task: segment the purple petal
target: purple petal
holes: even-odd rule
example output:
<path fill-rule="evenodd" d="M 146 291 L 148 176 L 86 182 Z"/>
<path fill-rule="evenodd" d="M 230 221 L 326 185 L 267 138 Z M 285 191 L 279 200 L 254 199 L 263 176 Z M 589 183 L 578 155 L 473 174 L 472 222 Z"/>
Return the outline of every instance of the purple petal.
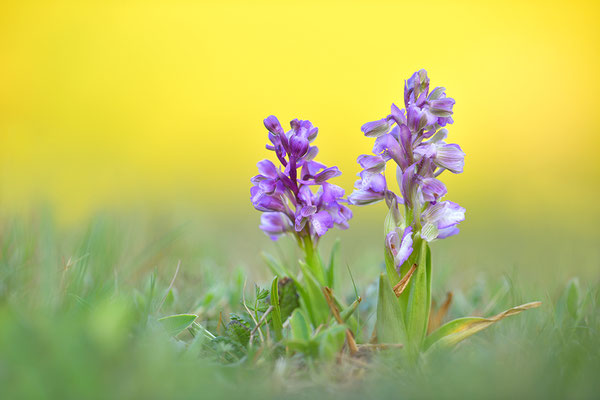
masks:
<path fill-rule="evenodd" d="M 278 120 L 275 116 L 272 115 L 263 120 L 265 126 L 272 134 L 276 135 L 280 135 L 284 133 L 284 131 L 280 124 Z"/>
<path fill-rule="evenodd" d="M 459 145 L 455 144 L 445 144 L 447 145 L 438 146 L 436 154 L 435 159 L 436 164 L 443 168 L 447 169 L 454 173 L 462 173 L 464 166 L 464 158 L 465 154 L 462 150 Z"/>
<path fill-rule="evenodd" d="M 410 154 L 412 150 L 412 135 L 409 129 L 406 125 L 401 125 L 399 129 L 400 129 L 399 136 L 399 141 L 402 146 L 403 149 L 405 154 Z"/>
<path fill-rule="evenodd" d="M 416 183 L 416 164 L 412 164 L 402 173 L 399 184 L 400 184 L 401 192 L 404 199 L 407 204 L 412 206 L 415 196 L 417 186 Z M 399 176 L 399 174 L 396 175 Z"/>
<path fill-rule="evenodd" d="M 316 213 L 317 211 L 317 207 L 313 205 L 308 205 L 301 208 L 300 215 L 303 217 L 307 217 Z"/>
<path fill-rule="evenodd" d="M 443 87 L 437 87 L 429 94 L 428 99 L 429 101 L 436 100 L 440 98 L 445 95 L 445 88 Z"/>
<path fill-rule="evenodd" d="M 318 172 L 326 167 L 325 165 L 314 161 L 309 161 L 305 162 L 302 168 L 302 173 L 301 175 L 303 180 L 307 180 L 314 177 Z"/>
<path fill-rule="evenodd" d="M 259 182 L 258 185 L 261 190 L 268 194 L 272 194 L 275 190 L 277 186 L 277 181 L 272 179 L 266 179 Z"/>
<path fill-rule="evenodd" d="M 391 109 L 391 115 L 394 120 L 399 126 L 405 124 L 407 122 L 404 109 L 401 109 L 398 107 L 393 103 L 392 102 Z"/>
<path fill-rule="evenodd" d="M 420 160 L 423 158 L 431 158 L 435 156 L 436 152 L 436 147 L 433 143 L 425 142 L 427 143 L 422 143 L 417 146 L 414 150 L 415 159 Z"/>
<path fill-rule="evenodd" d="M 402 265 L 409 257 L 412 253 L 413 249 L 412 244 L 413 244 L 412 231 L 412 227 L 408 226 L 404 231 L 401 241 L 400 248 L 399 248 L 395 258 L 396 268 L 400 275 L 400 268 Z"/>
<path fill-rule="evenodd" d="M 331 184 L 326 182 L 322 186 L 320 193 L 320 204 L 327 206 L 331 203 L 334 203 L 337 207 L 337 200 L 343 197 L 345 192 L 344 189 L 336 185 Z"/>
<path fill-rule="evenodd" d="M 254 197 L 252 202 L 255 208 L 260 211 L 273 211 L 284 212 L 286 209 L 280 195 L 275 196 L 267 195 L 263 192 Z"/>
<path fill-rule="evenodd" d="M 306 154 L 303 158 L 303 159 L 307 161 L 311 161 L 315 158 L 319 151 L 317 146 L 311 146 Z"/>
<path fill-rule="evenodd" d="M 447 193 L 447 190 L 443 182 L 435 178 L 423 178 L 421 182 L 422 193 L 424 197 L 424 200 L 430 202 L 437 201 Z"/>
<path fill-rule="evenodd" d="M 439 230 L 438 235 L 438 239 L 442 239 L 455 235 L 459 233 L 459 229 L 455 226 L 449 226 L 451 227 L 444 228 Z"/>
<path fill-rule="evenodd" d="M 465 209 L 457 204 L 450 201 L 444 201 L 429 206 L 423 213 L 422 216 L 424 221 L 432 223 L 436 225 L 439 230 L 451 227 L 465 220 Z"/>
<path fill-rule="evenodd" d="M 277 178 L 278 174 L 277 168 L 276 167 L 273 162 L 270 161 L 265 159 L 257 163 L 257 166 L 260 174 L 266 177 L 273 179 Z"/>
<path fill-rule="evenodd" d="M 452 110 L 454 103 L 455 105 L 455 100 L 451 98 L 442 98 L 437 100 L 432 100 L 430 103 L 430 107 L 429 111 L 436 117 L 448 117 L 452 115 Z"/>
<path fill-rule="evenodd" d="M 326 211 L 320 211 L 312 216 L 310 219 L 311 225 L 317 235 L 317 236 L 321 236 L 325 234 L 327 230 L 333 227 L 333 220 L 330 214 Z"/>
<path fill-rule="evenodd" d="M 277 212 L 266 212 L 261 215 L 261 223 L 259 227 L 262 230 L 273 240 L 277 240 L 279 236 L 291 230 L 291 226 L 287 216 L 285 214 Z"/>
<path fill-rule="evenodd" d="M 308 130 L 307 138 L 309 141 L 310 142 L 314 141 L 318 134 L 318 129 L 317 127 L 313 127 Z"/>
<path fill-rule="evenodd" d="M 387 249 L 394 258 L 397 255 L 400 248 L 401 241 L 397 231 L 393 230 L 387 234 L 385 240 L 385 244 Z"/>
<path fill-rule="evenodd" d="M 294 227 L 295 231 L 299 232 L 303 230 L 309 218 L 303 217 L 299 214 L 295 216 L 295 222 Z"/>
<path fill-rule="evenodd" d="M 386 156 L 392 159 L 399 165 L 403 167 L 403 168 L 407 166 L 408 162 L 406 156 L 397 140 L 390 134 L 385 134 L 387 135 L 380 136 L 375 142 L 373 150 L 374 153 L 380 155 L 386 160 Z"/>
<path fill-rule="evenodd" d="M 315 176 L 315 182 L 319 184 L 324 182 L 331 178 L 336 177 L 341 175 L 341 173 L 338 168 L 334 166 L 326 169 L 322 171 L 322 172 Z"/>
<path fill-rule="evenodd" d="M 362 125 L 361 130 L 365 136 L 370 137 L 378 137 L 385 134 L 389 131 L 390 127 L 388 120 L 385 118 L 380 120 L 369 122 Z"/>
<path fill-rule="evenodd" d="M 348 200 L 350 204 L 359 206 L 366 205 L 378 202 L 384 199 L 384 193 L 379 193 L 367 190 L 355 190 L 349 197 L 348 195 Z"/>
<path fill-rule="evenodd" d="M 385 178 L 382 174 L 378 174 L 372 173 L 368 171 L 362 171 L 360 174 L 361 180 L 359 180 L 355 186 L 357 189 L 373 191 L 374 192 L 381 193 L 385 191 L 386 187 L 386 182 Z"/>
<path fill-rule="evenodd" d="M 362 155 L 358 157 L 357 161 L 362 168 L 370 172 L 377 173 L 382 172 L 385 168 L 386 163 L 384 159 L 380 156 L 368 155 Z"/>
<path fill-rule="evenodd" d="M 308 151 L 309 143 L 308 139 L 301 136 L 292 136 L 290 140 L 290 150 L 291 154 L 298 158 L 302 157 Z"/>
<path fill-rule="evenodd" d="M 311 190 L 309 186 L 301 186 L 298 193 L 298 198 L 306 205 L 310 205 L 314 204 L 314 200 L 313 202 L 315 196 Z"/>

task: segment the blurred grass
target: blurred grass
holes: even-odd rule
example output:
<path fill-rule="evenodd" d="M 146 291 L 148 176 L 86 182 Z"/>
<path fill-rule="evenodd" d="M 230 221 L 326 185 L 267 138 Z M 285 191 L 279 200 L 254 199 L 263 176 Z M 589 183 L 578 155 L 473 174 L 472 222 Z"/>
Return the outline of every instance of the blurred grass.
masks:
<path fill-rule="evenodd" d="M 453 351 L 432 354 L 418 371 L 407 369 L 394 353 L 378 355 L 367 369 L 340 365 L 306 365 L 296 358 L 273 365 L 265 361 L 225 367 L 202 358 L 167 336 L 156 322 L 159 317 L 175 313 L 196 313 L 200 323 L 215 332 L 220 315 L 225 319 L 230 311 L 239 310 L 245 280 L 249 292 L 255 282 L 264 285 L 270 280 L 258 253 L 264 249 L 292 263 L 296 257 L 291 242 L 272 243 L 258 231 L 255 220 L 219 219 L 196 215 L 147 216 L 142 213 L 97 215 L 90 223 L 66 227 L 57 225 L 48 209 L 26 218 L 2 216 L 0 232 L 0 398 L 263 398 L 305 398 L 314 397 L 378 398 L 405 397 L 428 398 L 504 398 L 510 396 L 541 398 L 595 398 L 600 388 L 596 377 L 600 366 L 599 274 L 600 256 L 594 235 L 578 237 L 569 232 L 538 228 L 511 230 L 508 222 L 484 226 L 469 225 L 458 238 L 434 244 L 434 297 L 439 303 L 450 289 L 455 295 L 449 317 L 488 314 L 531 300 L 543 300 L 543 307 L 508 319 L 464 343 Z M 351 269 L 363 301 L 360 316 L 368 330 L 374 321 L 372 315 L 376 296 L 373 283 L 381 267 L 380 227 L 358 214 L 352 230 L 338 233 L 342 240 L 342 261 L 338 269 L 345 295 L 353 294 L 346 267 Z M 575 312 L 567 306 L 564 289 L 570 277 L 579 275 L 582 289 Z M 181 267 L 171 296 L 166 291 L 180 261 Z M 331 246 L 333 237 L 322 243 L 325 251 Z"/>

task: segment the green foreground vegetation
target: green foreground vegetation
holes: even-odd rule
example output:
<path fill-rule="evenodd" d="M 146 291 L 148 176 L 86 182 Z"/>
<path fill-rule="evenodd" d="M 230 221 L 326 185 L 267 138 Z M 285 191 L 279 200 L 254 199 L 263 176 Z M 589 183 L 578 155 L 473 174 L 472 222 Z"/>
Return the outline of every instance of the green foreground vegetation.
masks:
<path fill-rule="evenodd" d="M 255 284 L 269 288 L 268 270 L 259 257 L 262 248 L 273 249 L 273 254 L 296 269 L 284 242 L 270 248 L 252 221 L 247 227 L 228 224 L 175 223 L 171 220 L 99 217 L 82 227 L 58 228 L 45 213 L 31 219 L 5 218 L 0 221 L 0 398 L 92 399 L 97 398 L 261 398 L 508 398 L 596 398 L 600 392 L 600 328 L 598 267 L 600 258 L 597 248 L 576 238 L 569 242 L 546 233 L 538 242 L 511 248 L 510 243 L 524 243 L 526 233 L 505 244 L 486 245 L 486 239 L 454 241 L 447 246 L 433 247 L 436 268 L 432 295 L 439 305 L 451 290 L 454 298 L 445 321 L 463 315 L 492 315 L 515 305 L 536 300 L 544 302 L 540 308 L 511 317 L 450 349 L 431 352 L 416 366 L 406 362 L 401 349 L 376 350 L 358 358 L 335 356 L 328 360 L 306 358 L 298 354 L 285 358 L 254 352 L 238 355 L 230 343 L 203 346 L 201 328 L 216 334 L 222 333 L 232 313 L 243 313 L 244 305 L 254 301 Z M 346 237 L 342 243 L 343 262 L 336 268 L 341 282 L 337 293 L 350 303 L 357 293 L 363 298 L 356 316 L 364 327 L 358 334 L 368 338 L 372 330 L 377 298 L 377 280 L 384 267 L 379 248 L 355 250 L 362 238 Z M 171 314 L 196 314 L 195 327 L 172 337 L 160 319 Z M 514 264 L 499 271 L 495 267 L 506 261 Z M 351 285 L 350 270 L 357 288 Z"/>

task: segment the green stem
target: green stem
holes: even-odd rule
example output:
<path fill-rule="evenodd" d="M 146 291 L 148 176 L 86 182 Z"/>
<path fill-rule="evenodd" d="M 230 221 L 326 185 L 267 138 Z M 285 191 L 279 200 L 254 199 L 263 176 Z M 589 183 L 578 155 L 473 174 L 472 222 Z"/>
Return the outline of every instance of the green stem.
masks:
<path fill-rule="evenodd" d="M 311 239 L 310 235 L 303 236 L 303 246 L 305 253 L 306 264 L 308 265 L 311 271 L 317 279 L 322 286 L 325 286 L 325 272 L 319 255 L 315 245 Z"/>

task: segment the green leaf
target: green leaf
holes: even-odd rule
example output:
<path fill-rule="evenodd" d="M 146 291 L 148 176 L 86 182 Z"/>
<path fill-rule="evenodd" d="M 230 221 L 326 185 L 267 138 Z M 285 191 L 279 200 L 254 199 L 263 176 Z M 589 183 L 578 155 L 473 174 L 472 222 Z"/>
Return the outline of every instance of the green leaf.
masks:
<path fill-rule="evenodd" d="M 401 266 L 400 275 L 397 274 L 398 278 L 393 286 L 401 280 L 400 276 L 403 277 L 407 274 L 414 264 L 418 264 L 419 252 L 417 246 L 418 242 L 413 245 L 415 249 L 406 262 Z M 400 295 L 399 300 L 402 311 L 406 322 L 408 305 L 410 294 L 410 287 L 412 284 L 412 277 L 409 283 L 409 287 Z"/>
<path fill-rule="evenodd" d="M 430 263 L 427 259 L 429 255 L 427 242 L 421 239 L 419 245 L 419 256 L 417 264 L 418 266 L 411 279 L 411 284 L 407 308 L 407 323 L 406 328 L 408 341 L 411 348 L 416 349 L 420 347 L 426 333 L 429 315 L 431 300 L 430 295 L 430 277 L 427 276 L 430 271 Z"/>
<path fill-rule="evenodd" d="M 278 285 L 278 278 L 277 276 L 272 280 L 271 291 L 271 304 L 273 307 L 272 313 L 272 317 L 271 321 L 276 340 L 281 340 L 283 327 L 280 306 L 279 302 Z"/>
<path fill-rule="evenodd" d="M 296 283 L 295 284 L 294 280 L 288 277 L 282 277 L 278 282 L 278 293 L 280 313 L 282 322 L 285 322 L 296 308 L 300 307 L 299 300 L 299 296 Z"/>
<path fill-rule="evenodd" d="M 304 341 L 306 342 L 310 340 L 310 326 L 304 314 L 301 309 L 296 309 L 292 314 L 290 318 L 291 335 L 291 339 L 297 341 Z"/>
<path fill-rule="evenodd" d="M 543 303 L 540 302 L 531 302 L 515 307 L 509 309 L 501 313 L 489 318 L 477 317 L 467 317 L 456 319 L 445 324 L 429 335 L 425 340 L 424 349 L 427 349 L 434 345 L 441 347 L 445 347 L 454 345 L 476 333 L 505 318 L 509 316 L 518 314 L 526 310 L 538 307 Z"/>
<path fill-rule="evenodd" d="M 336 260 L 338 256 L 341 242 L 339 238 L 337 238 L 331 250 L 329 264 L 328 268 L 326 272 L 326 285 L 335 290 L 335 268 Z"/>
<path fill-rule="evenodd" d="M 175 336 L 182 332 L 189 327 L 193 323 L 197 316 L 193 314 L 180 314 L 176 315 L 173 315 L 161 318 L 158 320 L 166 330 L 171 336 Z"/>
<path fill-rule="evenodd" d="M 337 324 L 319 333 L 316 338 L 319 348 L 318 352 L 321 358 L 329 360 L 333 359 L 341 350 L 344 344 L 345 338 L 346 327 L 342 325 Z"/>
<path fill-rule="evenodd" d="M 384 258 L 386 267 L 386 271 L 389 282 L 392 287 L 399 282 L 401 278 L 396 269 L 395 262 L 393 257 L 388 250 L 384 244 Z"/>
<path fill-rule="evenodd" d="M 285 343 L 291 350 L 307 354 L 309 353 L 310 345 L 308 341 L 292 339 L 288 339 Z"/>
<path fill-rule="evenodd" d="M 401 308 L 398 300 L 386 276 L 381 273 L 379 283 L 379 289 L 377 309 L 376 332 L 378 343 L 405 343 L 406 339 L 406 332 Z"/>
<path fill-rule="evenodd" d="M 251 330 L 247 323 L 240 318 L 233 316 L 232 317 L 231 321 L 226 325 L 225 330 L 225 336 L 226 336 L 244 346 L 248 346 L 251 333 Z"/>

